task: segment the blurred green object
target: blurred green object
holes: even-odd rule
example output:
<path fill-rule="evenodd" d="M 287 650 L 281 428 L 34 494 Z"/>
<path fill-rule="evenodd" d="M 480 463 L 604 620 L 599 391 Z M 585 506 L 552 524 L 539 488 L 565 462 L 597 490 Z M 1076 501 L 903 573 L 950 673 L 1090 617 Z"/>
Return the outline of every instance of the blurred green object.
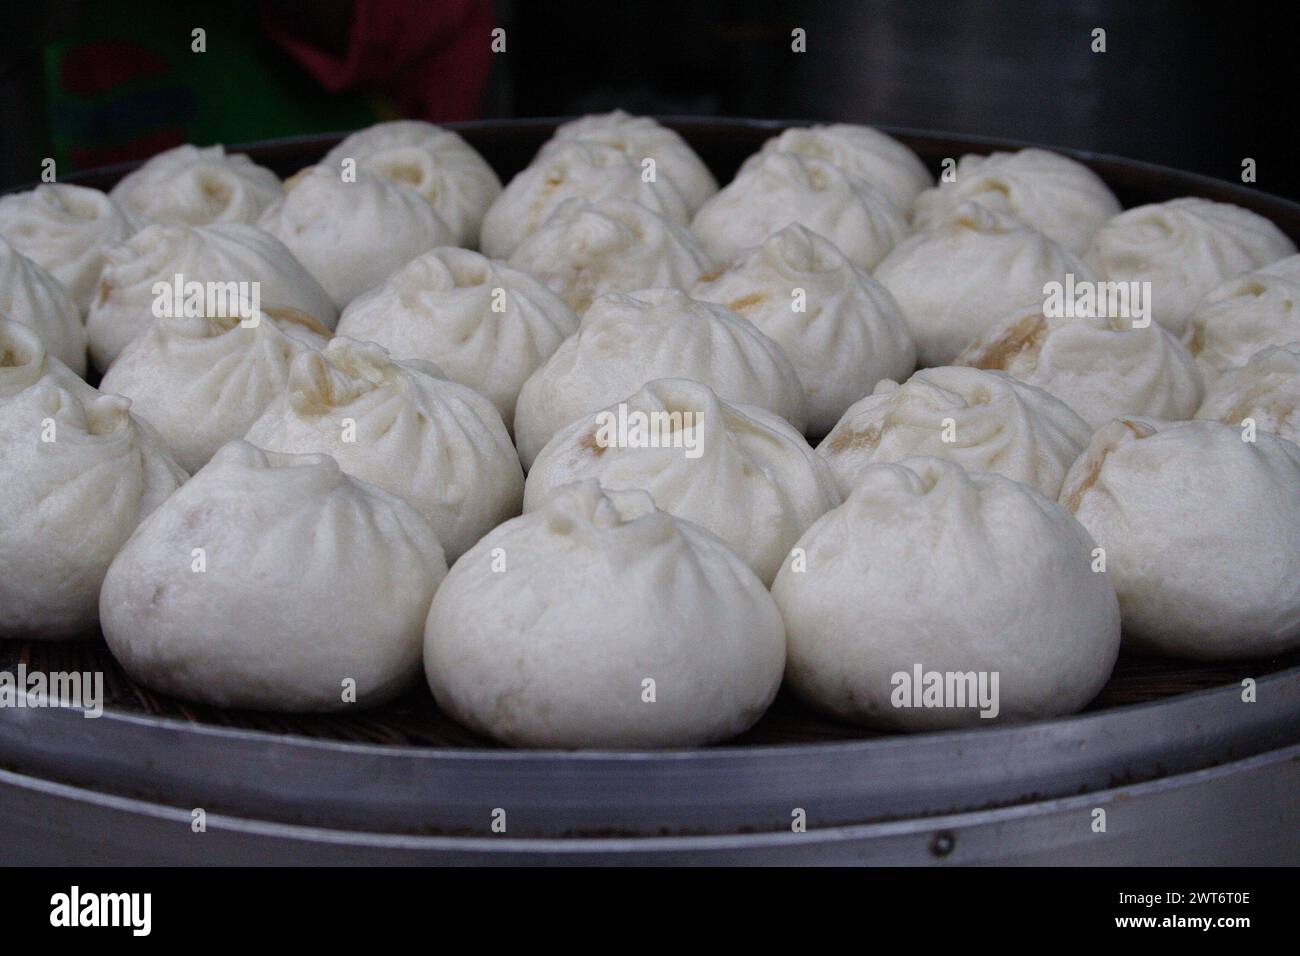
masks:
<path fill-rule="evenodd" d="M 236 143 L 308 133 L 355 129 L 393 116 L 393 111 L 377 96 L 360 93 L 331 94 L 324 91 L 264 35 L 255 2 L 243 0 L 216 5 L 196 0 L 119 0 L 111 5 L 90 5 L 63 38 L 44 47 L 45 101 L 53 155 L 61 172 L 146 157 L 181 143 Z"/>

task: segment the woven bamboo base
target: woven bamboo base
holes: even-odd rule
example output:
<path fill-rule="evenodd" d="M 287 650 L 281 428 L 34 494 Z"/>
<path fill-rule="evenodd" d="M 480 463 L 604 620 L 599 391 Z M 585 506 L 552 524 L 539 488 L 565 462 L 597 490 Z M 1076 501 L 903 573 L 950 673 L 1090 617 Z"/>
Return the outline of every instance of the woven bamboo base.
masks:
<path fill-rule="evenodd" d="M 334 715 L 301 715 L 232 710 L 188 702 L 154 692 L 131 680 L 113 658 L 102 639 L 91 642 L 62 642 L 0 641 L 0 670 L 14 671 L 21 662 L 32 672 L 104 672 L 105 709 L 179 719 L 196 723 L 326 739 L 379 744 L 463 748 L 492 748 L 496 744 L 458 725 L 440 711 L 423 685 L 384 707 Z M 1121 656 L 1111 680 L 1089 707 L 1089 711 L 1164 699 L 1175 695 L 1232 684 L 1300 664 L 1300 652 L 1271 660 L 1224 664 L 1206 664 Z M 756 726 L 727 745 L 764 745 L 865 739 L 882 734 L 822 717 L 784 689 L 771 709 Z"/>

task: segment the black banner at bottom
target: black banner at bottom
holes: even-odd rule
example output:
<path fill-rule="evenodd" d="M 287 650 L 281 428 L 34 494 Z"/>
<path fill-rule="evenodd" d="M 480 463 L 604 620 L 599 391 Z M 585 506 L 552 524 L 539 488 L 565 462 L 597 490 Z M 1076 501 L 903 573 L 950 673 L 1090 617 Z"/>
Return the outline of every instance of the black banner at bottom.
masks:
<path fill-rule="evenodd" d="M 461 940 L 464 932 L 487 932 L 495 944 L 515 931 L 531 941 L 589 936 L 594 939 L 661 938 L 676 927 L 703 927 L 762 939 L 773 929 L 853 932 L 863 940 L 904 929 L 930 943 L 950 938 L 971 941 L 989 939 L 988 932 L 1052 931 L 1067 939 L 1196 934 L 1223 942 L 1260 930 L 1276 932 L 1294 923 L 1294 872 L 1282 869 L 941 869 L 748 869 L 723 872 L 707 869 L 445 869 L 425 871 L 350 870 L 84 869 L 0 870 L 7 906 L 6 943 L 73 934 L 89 939 L 245 942 L 285 933 L 298 942 L 342 943 L 374 939 L 376 932 L 431 932 L 430 942 Z"/>

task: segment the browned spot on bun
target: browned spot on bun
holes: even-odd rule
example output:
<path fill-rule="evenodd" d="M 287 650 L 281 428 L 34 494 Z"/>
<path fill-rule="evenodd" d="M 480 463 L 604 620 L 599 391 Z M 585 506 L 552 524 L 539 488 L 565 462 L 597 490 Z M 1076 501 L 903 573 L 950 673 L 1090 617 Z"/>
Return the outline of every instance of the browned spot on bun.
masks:
<path fill-rule="evenodd" d="M 203 182 L 202 190 L 206 198 L 214 201 L 223 208 L 229 205 L 231 197 L 231 190 L 226 183 L 218 180 L 208 179 Z"/>
<path fill-rule="evenodd" d="M 410 163 L 396 163 L 386 168 L 385 174 L 391 180 L 414 187 L 419 185 L 422 180 L 422 172 L 419 167 Z"/>
<path fill-rule="evenodd" d="M 725 273 L 725 267 L 719 267 L 701 275 L 697 281 L 703 283 L 711 282 L 715 280 Z"/>
<path fill-rule="evenodd" d="M 554 171 L 547 175 L 544 180 L 543 187 L 538 200 L 544 199 L 552 194 L 565 182 L 565 176 L 562 172 Z"/>
<path fill-rule="evenodd" d="M 285 180 L 283 185 L 286 192 L 292 189 L 310 172 L 313 167 L 308 166 L 298 171 Z"/>
<path fill-rule="evenodd" d="M 318 320 L 309 314 L 290 307 L 263 308 L 263 314 L 274 321 L 279 322 L 286 322 L 300 325 L 328 339 L 332 337 L 332 333 Z"/>
<path fill-rule="evenodd" d="M 1187 344 L 1188 349 L 1194 357 L 1199 355 L 1204 348 L 1204 327 L 1200 325 L 1191 325 L 1192 332 Z"/>
<path fill-rule="evenodd" d="M 1082 482 L 1073 489 L 1064 502 L 1066 509 L 1072 514 L 1077 513 L 1084 495 L 1097 481 L 1105 460 L 1105 455 L 1099 455 L 1092 462 L 1088 473 Z"/>
<path fill-rule="evenodd" d="M 766 297 L 764 293 L 759 292 L 755 292 L 730 302 L 727 306 L 731 310 L 741 314 L 746 314 L 756 306 L 763 302 Z"/>
<path fill-rule="evenodd" d="M 537 228 L 546 203 L 550 197 L 565 181 L 565 176 L 563 172 L 554 170 L 549 172 L 543 182 L 543 187 L 530 206 L 528 218 L 530 230 Z"/>
<path fill-rule="evenodd" d="M 1088 473 L 1084 478 L 1066 497 L 1064 505 L 1069 512 L 1076 513 L 1081 504 L 1084 494 L 1094 486 L 1098 479 L 1110 451 L 1111 447 L 1106 447 L 1094 456 L 1090 456 Z M 1119 419 L 1118 422 L 1140 439 L 1155 434 L 1152 430 L 1126 419 Z"/>
<path fill-rule="evenodd" d="M 974 345 L 960 356 L 954 363 L 985 370 L 1004 370 L 1020 354 L 1036 346 L 1040 338 L 1046 331 L 1046 319 L 1039 313 L 1033 313 L 1014 323 L 996 338 L 984 345 Z"/>
<path fill-rule="evenodd" d="M 591 452 L 593 456 L 600 457 L 606 450 L 605 446 L 599 443 L 597 433 L 593 432 L 583 435 L 579 440 L 579 446 Z"/>
<path fill-rule="evenodd" d="M 846 451 L 864 448 L 874 448 L 879 442 L 881 435 L 881 429 L 879 425 L 873 425 L 861 430 L 847 428 L 840 432 L 831 439 L 828 449 L 831 453 L 838 454 Z"/>

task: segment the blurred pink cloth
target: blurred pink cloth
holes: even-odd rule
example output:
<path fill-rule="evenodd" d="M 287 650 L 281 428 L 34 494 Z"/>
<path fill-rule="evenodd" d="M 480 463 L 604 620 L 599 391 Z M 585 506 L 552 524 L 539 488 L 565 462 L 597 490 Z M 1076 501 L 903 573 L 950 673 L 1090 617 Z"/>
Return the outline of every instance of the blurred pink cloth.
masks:
<path fill-rule="evenodd" d="M 330 92 L 370 87 L 387 98 L 402 116 L 435 121 L 467 120 L 479 115 L 491 67 L 491 34 L 494 24 L 491 0 L 354 0 L 351 25 L 345 49 L 341 53 L 329 52 L 298 36 L 268 11 L 263 18 L 268 35 Z"/>

